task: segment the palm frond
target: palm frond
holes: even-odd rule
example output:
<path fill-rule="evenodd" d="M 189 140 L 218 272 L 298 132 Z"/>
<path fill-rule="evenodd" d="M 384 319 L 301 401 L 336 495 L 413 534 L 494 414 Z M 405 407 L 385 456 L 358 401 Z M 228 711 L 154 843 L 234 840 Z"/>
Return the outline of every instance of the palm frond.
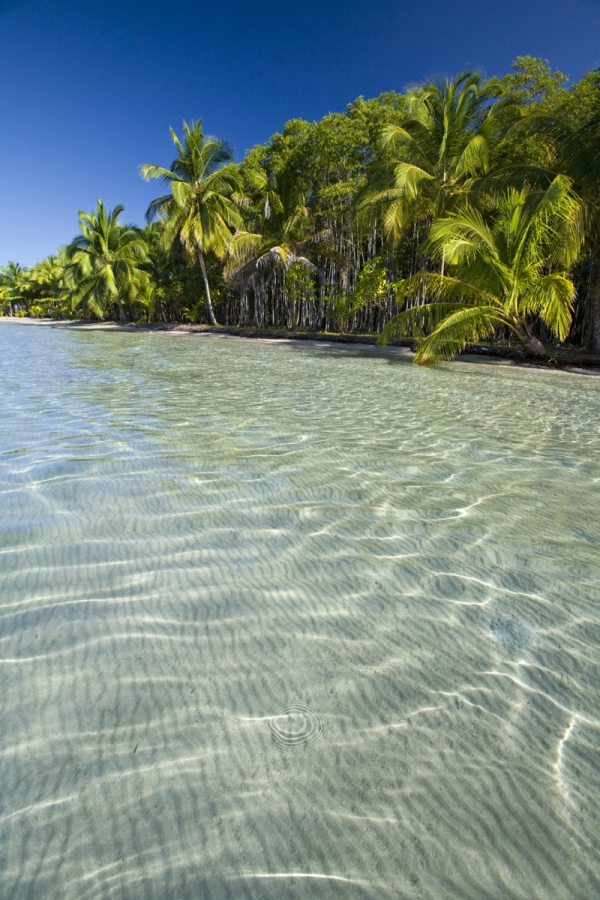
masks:
<path fill-rule="evenodd" d="M 471 176 L 475 173 L 487 171 L 489 164 L 489 146 L 488 141 L 484 135 L 480 133 L 474 135 L 468 142 L 460 154 L 455 165 L 455 172 L 458 177 L 467 176 Z"/>
<path fill-rule="evenodd" d="M 425 270 L 420 272 L 409 278 L 395 283 L 394 288 L 398 302 L 421 295 L 427 298 L 434 298 L 435 302 L 446 303 L 445 302 L 476 305 L 492 305 L 496 300 L 494 294 L 486 290 L 477 284 L 454 276 L 442 275 L 438 273 Z"/>
<path fill-rule="evenodd" d="M 563 341 L 567 336 L 570 328 L 575 294 L 575 287 L 571 280 L 560 274 L 548 274 L 539 277 L 521 300 L 521 307 L 523 311 L 536 313 L 548 326 L 554 335 Z"/>
<path fill-rule="evenodd" d="M 419 337 L 424 329 L 430 330 L 434 328 L 448 316 L 456 311 L 464 308 L 464 304 L 456 302 L 435 302 L 420 304 L 406 309 L 394 317 L 383 329 L 378 339 L 378 343 L 383 346 L 387 345 L 390 340 L 399 337 Z"/>
<path fill-rule="evenodd" d="M 479 306 L 458 310 L 445 317 L 431 334 L 426 337 L 420 345 L 414 360 L 417 364 L 427 365 L 451 359 L 469 343 L 489 337 L 499 325 L 511 325 L 496 307 Z"/>

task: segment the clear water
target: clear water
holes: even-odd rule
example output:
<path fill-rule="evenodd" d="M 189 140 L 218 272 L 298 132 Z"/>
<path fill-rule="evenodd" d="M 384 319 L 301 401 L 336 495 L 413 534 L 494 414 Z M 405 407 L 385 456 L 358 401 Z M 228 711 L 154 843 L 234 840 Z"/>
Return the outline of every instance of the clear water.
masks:
<path fill-rule="evenodd" d="M 89 333 L 0 323 L 1 402 L 0 445 L 0 897 L 5 898 L 109 898 L 172 900 L 262 898 L 544 898 L 600 898 L 600 379 L 464 365 L 423 371 L 392 355 L 183 336 Z"/>

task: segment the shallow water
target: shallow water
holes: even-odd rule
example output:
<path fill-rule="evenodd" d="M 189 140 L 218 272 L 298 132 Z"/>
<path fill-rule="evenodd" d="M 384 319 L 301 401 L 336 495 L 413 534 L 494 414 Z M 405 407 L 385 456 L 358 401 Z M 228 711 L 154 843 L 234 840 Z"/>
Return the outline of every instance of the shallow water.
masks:
<path fill-rule="evenodd" d="M 461 364 L 423 371 L 397 356 L 188 336 L 88 333 L 0 324 L 1 405 L 0 440 L 0 897 L 5 898 L 212 900 L 247 898 L 524 898 L 600 898 L 600 379 Z"/>

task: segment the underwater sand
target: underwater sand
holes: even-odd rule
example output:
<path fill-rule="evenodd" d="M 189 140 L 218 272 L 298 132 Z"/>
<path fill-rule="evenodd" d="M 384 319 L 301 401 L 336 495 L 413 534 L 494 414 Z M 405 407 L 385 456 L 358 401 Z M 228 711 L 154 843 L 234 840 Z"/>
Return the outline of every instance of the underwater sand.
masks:
<path fill-rule="evenodd" d="M 0 326 L 0 897 L 12 900 L 147 900 L 273 900 L 277 898 L 421 898 L 429 900 L 593 900 L 600 889 L 600 379 L 463 364 L 423 370 L 390 353 L 150 334 L 134 335 Z"/>

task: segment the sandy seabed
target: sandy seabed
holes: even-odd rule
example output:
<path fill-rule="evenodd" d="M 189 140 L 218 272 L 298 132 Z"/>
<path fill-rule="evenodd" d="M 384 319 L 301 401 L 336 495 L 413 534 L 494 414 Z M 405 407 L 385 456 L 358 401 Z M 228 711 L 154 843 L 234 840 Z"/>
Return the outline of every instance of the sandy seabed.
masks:
<path fill-rule="evenodd" d="M 597 840 L 600 781 L 599 595 L 600 381 L 481 366 L 414 367 L 402 352 L 235 339 L 161 341 L 155 334 L 0 328 L 0 650 L 2 746 L 0 753 L 0 897 L 14 900 L 307 898 L 451 900 L 590 900 L 600 897 L 600 857 Z"/>

